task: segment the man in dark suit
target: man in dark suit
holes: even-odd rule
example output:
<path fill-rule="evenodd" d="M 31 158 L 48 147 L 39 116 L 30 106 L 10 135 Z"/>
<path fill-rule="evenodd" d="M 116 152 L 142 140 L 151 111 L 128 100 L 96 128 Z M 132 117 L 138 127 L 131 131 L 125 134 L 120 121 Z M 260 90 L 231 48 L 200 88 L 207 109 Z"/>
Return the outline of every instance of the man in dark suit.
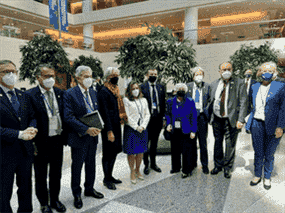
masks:
<path fill-rule="evenodd" d="M 34 152 L 34 147 L 31 140 L 37 135 L 36 122 L 33 110 L 28 96 L 21 91 L 14 88 L 14 86 L 17 80 L 17 72 L 15 64 L 8 60 L 0 60 L 0 116 L 1 114 L 0 125 L 1 160 L 0 189 L 0 212 L 13 212 L 10 204 L 10 200 L 12 196 L 14 179 L 15 173 L 18 189 L 17 193 L 18 195 L 18 212 L 33 212 L 32 201 L 32 183 L 31 179 L 32 171 L 31 171 Z"/>
<path fill-rule="evenodd" d="M 81 197 L 81 189 L 80 185 L 81 179 L 81 171 L 84 162 L 85 164 L 85 196 L 90 196 L 96 198 L 103 198 L 104 196 L 93 188 L 95 181 L 95 172 L 96 164 L 95 159 L 98 140 L 98 135 L 101 130 L 94 127 L 89 127 L 81 122 L 79 119 L 85 115 L 99 109 L 99 106 L 97 102 L 97 93 L 91 88 L 93 80 L 91 68 L 86 66 L 77 67 L 75 75 L 79 84 L 75 87 L 70 89 L 65 92 L 63 97 L 64 101 L 64 120 L 66 123 L 68 130 L 68 144 L 71 148 L 72 163 L 71 170 L 71 186 L 74 199 L 74 206 L 78 209 L 82 208 L 83 204 Z"/>
<path fill-rule="evenodd" d="M 100 79 L 104 76 L 99 75 L 101 74 L 97 75 L 96 76 L 96 72 L 92 72 L 93 83 L 92 87 L 93 85 L 93 90 L 98 93 L 101 89 L 103 86 L 102 80 Z"/>
<path fill-rule="evenodd" d="M 213 82 L 210 87 L 210 99 L 211 97 L 210 103 L 213 110 L 210 123 L 213 127 L 213 131 L 215 139 L 214 152 L 214 162 L 215 166 L 211 173 L 213 175 L 217 175 L 224 167 L 224 175 L 227 179 L 231 177 L 231 171 L 234 163 L 235 155 L 235 148 L 238 135 L 239 132 L 245 122 L 245 118 L 247 114 L 247 103 L 248 97 L 245 86 L 244 82 L 239 78 L 232 78 L 232 66 L 229 62 L 225 62 L 219 66 L 221 78 Z M 223 152 L 223 141 L 225 137 L 226 150 L 225 148 L 225 155 Z"/>
<path fill-rule="evenodd" d="M 245 71 L 244 75 L 245 77 L 244 81 L 246 88 L 247 94 L 250 98 L 251 96 L 251 92 L 252 90 L 250 89 L 252 85 L 256 83 L 256 80 L 252 79 L 252 71 L 249 69 Z M 251 104 L 249 104 L 249 98 L 248 100 L 248 109 L 247 113 L 248 115 L 251 111 Z"/>
<path fill-rule="evenodd" d="M 149 155 L 150 157 L 150 167 L 157 172 L 161 172 L 161 169 L 157 166 L 156 161 L 156 152 L 158 141 L 159 136 L 163 125 L 163 119 L 165 112 L 165 99 L 166 93 L 165 86 L 161 85 L 162 84 L 157 83 L 157 77 L 158 73 L 156 69 L 149 69 L 147 75 L 148 81 L 144 82 L 141 86 L 142 92 L 144 96 L 148 101 L 149 109 L 151 113 L 151 118 L 147 128 L 148 129 L 149 141 L 150 147 L 148 152 L 144 153 L 144 163 L 145 165 L 144 172 L 147 176 L 150 172 L 149 167 Z"/>
<path fill-rule="evenodd" d="M 202 165 L 202 169 L 204 174 L 209 174 L 208 163 L 207 139 L 208 133 L 208 126 L 209 116 L 207 106 L 210 100 L 210 85 L 207 83 L 203 82 L 204 72 L 202 68 L 200 67 L 195 67 L 193 70 L 194 78 L 194 82 L 189 83 L 187 84 L 188 88 L 187 98 L 188 97 L 192 97 L 195 102 L 195 104 L 197 112 L 197 120 L 198 130 L 196 134 L 195 141 L 196 143 L 197 141 L 197 136 L 199 140 L 200 152 L 200 160 Z M 197 150 L 196 153 L 197 154 Z"/>
<path fill-rule="evenodd" d="M 34 159 L 35 181 L 36 194 L 41 206 L 41 210 L 43 213 L 52 212 L 51 208 L 55 209 L 59 212 L 65 212 L 66 210 L 65 206 L 59 201 L 60 188 L 61 184 L 62 165 L 63 159 L 63 145 L 65 145 L 67 139 L 62 132 L 63 128 L 63 99 L 62 101 L 63 91 L 55 87 L 54 88 L 55 78 L 55 72 L 53 67 L 47 64 L 41 64 L 36 69 L 36 77 L 39 83 L 39 85 L 31 89 L 26 92 L 30 97 L 37 121 L 37 124 L 39 132 L 35 138 L 35 142 L 38 152 Z M 49 191 L 47 187 L 47 177 L 48 163 L 49 165 Z M 50 206 L 48 202 L 50 199 Z"/>

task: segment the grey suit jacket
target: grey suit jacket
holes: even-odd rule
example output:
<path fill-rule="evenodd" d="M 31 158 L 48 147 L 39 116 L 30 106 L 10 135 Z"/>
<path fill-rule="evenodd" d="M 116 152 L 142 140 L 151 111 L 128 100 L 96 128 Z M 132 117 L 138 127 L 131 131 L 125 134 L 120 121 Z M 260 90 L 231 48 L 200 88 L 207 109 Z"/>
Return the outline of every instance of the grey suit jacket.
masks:
<path fill-rule="evenodd" d="M 248 96 L 246 91 L 246 87 L 243 80 L 239 78 L 232 78 L 229 82 L 230 86 L 229 89 L 227 108 L 228 106 L 228 117 L 231 125 L 234 129 L 236 126 L 236 122 L 239 121 L 242 123 L 245 123 L 245 118 L 247 114 Z M 210 107 L 212 108 L 214 103 L 216 90 L 218 86 L 220 79 L 219 79 L 215 81 L 210 85 Z M 211 111 L 211 118 L 210 123 L 211 125 L 214 118 L 214 114 L 212 109 Z"/>

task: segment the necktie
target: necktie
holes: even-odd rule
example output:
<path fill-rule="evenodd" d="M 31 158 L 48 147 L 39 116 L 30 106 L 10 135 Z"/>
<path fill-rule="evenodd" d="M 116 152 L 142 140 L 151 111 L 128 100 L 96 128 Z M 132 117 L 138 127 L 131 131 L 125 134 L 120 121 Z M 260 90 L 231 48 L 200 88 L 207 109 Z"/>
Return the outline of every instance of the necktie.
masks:
<path fill-rule="evenodd" d="M 246 80 L 246 89 L 248 87 L 248 83 L 249 79 L 248 77 Z"/>
<path fill-rule="evenodd" d="M 54 105 L 53 100 L 52 94 L 51 91 L 47 91 L 46 93 L 47 93 L 48 100 L 50 108 L 51 108 L 51 112 L 53 116 L 56 114 Z"/>
<path fill-rule="evenodd" d="M 226 87 L 226 83 L 224 82 L 223 90 L 222 93 L 221 97 L 220 110 L 220 115 L 223 116 L 225 115 L 225 99 Z"/>
<path fill-rule="evenodd" d="M 12 105 L 14 109 L 16 112 L 17 114 L 20 106 L 20 105 L 17 99 L 17 97 L 14 92 L 10 90 L 11 91 L 7 91 L 9 92 L 7 93 L 11 95 L 11 99 Z"/>
<path fill-rule="evenodd" d="M 155 89 L 155 85 L 151 85 L 153 89 L 152 93 L 153 91 L 152 99 L 153 97 L 153 104 L 154 102 L 156 106 L 157 104 L 157 99 Z"/>
<path fill-rule="evenodd" d="M 200 96 L 200 94 L 198 88 L 196 89 L 195 98 L 195 102 L 199 102 Z"/>
<path fill-rule="evenodd" d="M 84 97 L 86 101 L 86 103 L 87 113 L 91 113 L 92 112 L 91 109 L 90 102 L 89 104 L 88 97 L 88 92 L 87 91 L 83 92 L 85 93 L 85 97 Z"/>

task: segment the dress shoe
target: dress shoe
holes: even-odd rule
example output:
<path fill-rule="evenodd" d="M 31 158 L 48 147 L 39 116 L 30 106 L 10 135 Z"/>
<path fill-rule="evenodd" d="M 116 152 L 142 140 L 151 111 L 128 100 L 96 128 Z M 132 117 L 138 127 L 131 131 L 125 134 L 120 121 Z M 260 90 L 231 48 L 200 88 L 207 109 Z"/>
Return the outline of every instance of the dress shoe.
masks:
<path fill-rule="evenodd" d="M 41 212 L 44 213 L 52 213 L 52 211 L 50 207 L 51 206 L 45 205 L 47 206 L 41 206 Z"/>
<path fill-rule="evenodd" d="M 151 165 L 151 169 L 153 169 L 155 171 L 160 173 L 161 171 L 161 169 L 156 165 L 152 166 Z"/>
<path fill-rule="evenodd" d="M 215 175 L 219 173 L 221 170 L 222 172 L 222 168 L 218 167 L 216 167 L 211 171 L 211 175 Z"/>
<path fill-rule="evenodd" d="M 231 179 L 231 171 L 229 169 L 225 169 L 224 172 L 224 177 L 229 179 L 230 177 Z"/>
<path fill-rule="evenodd" d="M 268 190 L 271 188 L 271 179 L 268 179 L 264 178 L 264 187 L 267 191 Z"/>
<path fill-rule="evenodd" d="M 144 173 L 145 175 L 149 175 L 150 172 L 149 167 L 146 166 L 144 169 Z"/>
<path fill-rule="evenodd" d="M 116 190 L 116 186 L 115 185 L 113 182 L 103 182 L 104 186 L 105 186 L 109 189 L 112 190 Z"/>
<path fill-rule="evenodd" d="M 115 184 L 121 184 L 123 182 L 119 179 L 115 179 L 113 176 L 112 178 L 112 182 Z"/>
<path fill-rule="evenodd" d="M 172 169 L 171 171 L 170 169 L 170 174 L 179 173 L 180 171 L 181 170 L 176 170 Z"/>
<path fill-rule="evenodd" d="M 191 176 L 191 173 L 185 174 L 186 173 L 182 173 L 181 177 L 183 178 L 181 179 L 184 179 Z"/>
<path fill-rule="evenodd" d="M 83 203 L 81 197 L 79 196 L 75 196 L 74 199 L 74 204 L 75 208 L 80 209 L 83 207 Z"/>
<path fill-rule="evenodd" d="M 139 175 L 136 171 L 136 177 L 140 180 L 144 180 L 144 176 L 142 176 L 139 172 Z"/>
<path fill-rule="evenodd" d="M 94 191 L 85 191 L 84 194 L 86 196 L 93 197 L 99 199 L 105 198 L 104 197 L 104 195 L 102 193 L 98 192 L 94 189 L 92 190 Z"/>
<path fill-rule="evenodd" d="M 52 202 L 50 206 L 52 207 L 50 208 L 56 209 L 57 212 L 66 212 L 66 207 L 59 201 L 54 201 L 56 202 Z"/>
<path fill-rule="evenodd" d="M 261 176 L 260 178 L 258 177 L 254 177 L 253 180 L 250 181 L 250 186 L 254 186 L 260 183 L 261 181 Z"/>
<path fill-rule="evenodd" d="M 209 174 L 209 170 L 207 166 L 203 166 L 202 169 L 203 173 L 205 174 Z"/>

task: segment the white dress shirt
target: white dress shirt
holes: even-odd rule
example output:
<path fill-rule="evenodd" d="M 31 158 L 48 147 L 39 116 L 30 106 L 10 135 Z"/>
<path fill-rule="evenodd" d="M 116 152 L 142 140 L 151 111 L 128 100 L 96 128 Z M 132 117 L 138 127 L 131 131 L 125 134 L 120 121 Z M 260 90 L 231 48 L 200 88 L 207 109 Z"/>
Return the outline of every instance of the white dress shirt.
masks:
<path fill-rule="evenodd" d="M 47 90 L 46 90 L 42 87 L 39 84 L 39 87 L 43 97 L 47 113 L 49 119 L 49 123 L 51 123 L 53 118 L 53 116 L 50 109 L 51 106 L 49 106 L 48 99 Z M 59 109 L 57 101 L 53 87 L 48 91 L 50 91 L 52 95 L 52 99 L 55 110 L 55 115 L 57 118 L 57 120 L 59 127 L 62 127 L 62 121 L 61 121 Z M 56 129 L 49 128 L 49 137 L 57 135 Z"/>
<path fill-rule="evenodd" d="M 85 98 L 86 98 L 85 90 L 86 91 L 79 83 L 78 85 L 82 93 L 84 98 L 83 97 L 86 107 L 89 107 L 88 103 L 87 103 Z M 92 101 L 90 96 L 89 89 L 87 89 L 88 101 L 91 106 L 91 109 L 89 110 L 94 111 L 94 109 Z"/>
<path fill-rule="evenodd" d="M 224 106 L 225 110 L 225 114 L 224 116 L 220 115 L 220 110 L 221 96 L 223 89 L 224 85 L 224 82 L 221 78 L 217 87 L 215 95 L 214 108 L 214 114 L 219 117 L 221 118 L 225 118 L 228 117 L 228 98 L 230 82 L 228 82 L 226 86 L 225 97 L 225 101 Z"/>
<path fill-rule="evenodd" d="M 197 86 L 195 82 L 194 83 L 192 94 L 192 97 L 194 101 L 195 101 L 196 95 L 196 93 L 197 87 L 200 95 L 199 98 L 199 102 L 195 102 L 195 106 L 196 108 L 196 109 L 200 110 L 200 113 L 203 112 L 203 94 L 202 87 L 200 88 Z"/>
<path fill-rule="evenodd" d="M 259 119 L 265 121 L 265 110 L 266 100 L 271 84 L 267 85 L 268 86 L 261 85 L 257 93 L 255 101 L 255 109 L 254 118 Z"/>
<path fill-rule="evenodd" d="M 130 101 L 126 96 L 123 100 L 125 107 L 126 112 L 128 119 L 128 121 L 127 125 L 128 125 L 135 130 L 140 126 L 146 129 L 150 119 L 150 114 L 147 100 L 144 98 L 135 99 L 134 101 Z"/>
<path fill-rule="evenodd" d="M 248 83 L 246 90 L 247 90 L 247 94 L 249 94 L 249 89 L 250 89 L 251 81 L 252 78 L 250 77 L 249 79 L 248 78 L 245 78 L 245 84 Z M 248 81 L 247 80 L 248 80 Z"/>
<path fill-rule="evenodd" d="M 157 107 L 158 113 L 160 112 L 159 101 L 158 92 L 156 88 L 156 82 L 152 83 L 151 83 L 148 81 L 149 86 L 150 90 L 151 101 L 152 107 L 153 105 L 153 96 L 152 98 L 153 94 L 153 89 L 152 85 L 154 85 L 156 95 L 157 103 Z M 151 109 L 152 109 L 152 114 L 153 112 L 153 107 Z"/>

